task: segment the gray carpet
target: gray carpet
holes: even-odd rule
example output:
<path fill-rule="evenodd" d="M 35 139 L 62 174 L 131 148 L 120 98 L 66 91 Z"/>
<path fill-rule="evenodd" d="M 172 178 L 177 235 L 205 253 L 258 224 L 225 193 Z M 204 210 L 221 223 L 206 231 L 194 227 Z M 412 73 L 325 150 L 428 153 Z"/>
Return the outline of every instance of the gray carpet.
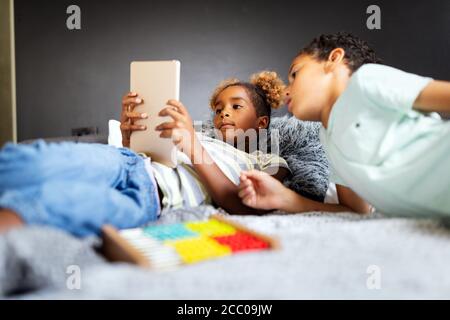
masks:
<path fill-rule="evenodd" d="M 377 214 L 363 217 L 352 214 L 311 214 L 286 215 L 280 214 L 262 217 L 248 216 L 236 216 L 232 218 L 256 230 L 276 236 L 281 240 L 282 250 L 271 252 L 248 253 L 196 264 L 171 271 L 149 271 L 125 264 L 108 264 L 91 247 L 98 243 L 95 238 L 79 240 L 53 229 L 35 227 L 16 230 L 0 237 L 0 293 L 5 298 L 37 299 L 211 299 L 450 299 L 450 230 L 442 221 L 387 218 Z M 168 212 L 159 223 L 163 223 L 205 218 L 214 211 L 210 206 L 196 209 Z M 67 289 L 67 265 L 80 265 L 81 277 L 81 290 L 71 290 Z M 367 282 L 374 279 L 374 269 L 379 276 L 379 289 L 368 289 Z"/>

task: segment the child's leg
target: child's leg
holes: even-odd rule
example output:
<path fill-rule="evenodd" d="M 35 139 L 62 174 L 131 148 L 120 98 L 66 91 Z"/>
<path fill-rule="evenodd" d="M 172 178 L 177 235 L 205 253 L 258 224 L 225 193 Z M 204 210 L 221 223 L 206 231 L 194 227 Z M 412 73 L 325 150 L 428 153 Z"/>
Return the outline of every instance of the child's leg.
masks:
<path fill-rule="evenodd" d="M 18 214 L 10 210 L 2 209 L 0 209 L 0 233 L 6 232 L 10 229 L 19 227 L 23 225 L 23 221 L 22 220 Z"/>
<path fill-rule="evenodd" d="M 79 144 L 67 142 L 61 143 L 52 143 L 48 144 L 41 140 L 29 145 L 6 144 L 0 151 L 0 194 L 4 189 L 18 188 L 25 186 L 40 184 L 48 179 L 61 178 L 68 179 L 90 181 L 107 181 L 112 184 L 124 173 L 125 169 L 124 165 L 128 159 L 122 155 L 118 149 L 104 145 L 94 144 Z"/>
<path fill-rule="evenodd" d="M 73 144 L 47 144 L 39 142 L 29 146 L 7 145 L 0 153 L 0 208 L 12 210 L 17 213 L 26 224 L 45 224 L 61 228 L 77 235 L 85 235 L 99 232 L 101 225 L 108 223 L 120 228 L 131 227 L 156 219 L 158 204 L 153 202 L 157 199 L 155 195 L 156 191 L 145 169 L 142 159 L 132 152 L 101 145 Z"/>
<path fill-rule="evenodd" d="M 45 225 L 62 229 L 77 236 L 83 236 L 95 234 L 99 234 L 102 226 L 109 223 L 120 229 L 125 228 L 137 227 L 155 219 L 148 210 L 148 206 L 144 205 L 148 200 L 136 190 L 128 192 L 137 192 L 133 195 L 125 194 L 104 184 L 94 184 L 85 182 L 61 181 L 53 180 L 39 186 L 7 191 L 0 198 L 0 205 L 5 207 L 14 208 L 24 223 L 32 225 Z M 149 203 L 150 206 L 156 207 L 158 203 Z"/>

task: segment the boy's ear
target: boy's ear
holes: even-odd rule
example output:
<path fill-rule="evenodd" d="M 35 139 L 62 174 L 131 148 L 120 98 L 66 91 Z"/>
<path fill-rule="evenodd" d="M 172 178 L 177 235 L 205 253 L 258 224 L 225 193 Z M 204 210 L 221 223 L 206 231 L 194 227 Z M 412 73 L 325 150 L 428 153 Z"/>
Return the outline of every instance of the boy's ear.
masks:
<path fill-rule="evenodd" d="M 258 118 L 258 128 L 261 129 L 266 129 L 268 127 L 269 121 L 269 116 L 262 116 Z"/>
<path fill-rule="evenodd" d="M 344 62 L 345 56 L 345 50 L 341 48 L 336 48 L 331 51 L 329 55 L 325 66 L 327 72 L 328 71 L 332 71 L 340 64 Z"/>

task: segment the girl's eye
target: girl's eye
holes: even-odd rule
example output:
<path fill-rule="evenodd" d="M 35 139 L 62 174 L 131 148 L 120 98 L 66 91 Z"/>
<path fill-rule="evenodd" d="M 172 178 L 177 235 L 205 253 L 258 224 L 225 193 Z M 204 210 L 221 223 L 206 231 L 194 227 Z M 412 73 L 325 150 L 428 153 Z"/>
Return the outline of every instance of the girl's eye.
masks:
<path fill-rule="evenodd" d="M 216 116 L 217 115 L 221 113 L 221 109 L 216 109 L 215 112 Z"/>
<path fill-rule="evenodd" d="M 292 73 L 291 76 L 294 80 L 297 72 L 297 71 L 296 71 Z"/>
<path fill-rule="evenodd" d="M 233 109 L 239 109 L 243 107 L 240 105 L 233 105 Z"/>

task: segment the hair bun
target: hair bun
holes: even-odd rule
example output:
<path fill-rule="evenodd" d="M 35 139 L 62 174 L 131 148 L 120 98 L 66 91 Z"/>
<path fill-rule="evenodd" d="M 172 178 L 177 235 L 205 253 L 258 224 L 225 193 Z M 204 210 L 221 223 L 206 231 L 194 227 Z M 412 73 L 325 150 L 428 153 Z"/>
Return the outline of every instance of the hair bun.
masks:
<path fill-rule="evenodd" d="M 278 77 L 277 73 L 272 71 L 263 71 L 252 75 L 250 79 L 250 83 L 260 88 L 265 94 L 266 100 L 268 104 L 271 108 L 275 109 L 279 108 L 282 104 L 284 99 L 284 93 L 286 87 L 282 79 Z"/>

